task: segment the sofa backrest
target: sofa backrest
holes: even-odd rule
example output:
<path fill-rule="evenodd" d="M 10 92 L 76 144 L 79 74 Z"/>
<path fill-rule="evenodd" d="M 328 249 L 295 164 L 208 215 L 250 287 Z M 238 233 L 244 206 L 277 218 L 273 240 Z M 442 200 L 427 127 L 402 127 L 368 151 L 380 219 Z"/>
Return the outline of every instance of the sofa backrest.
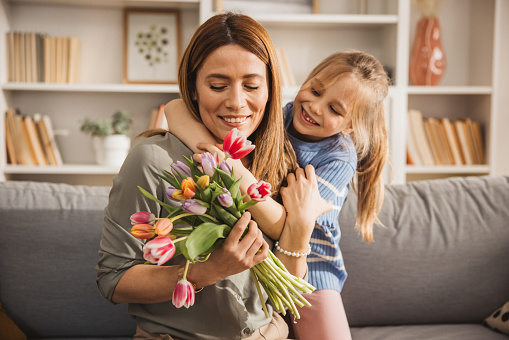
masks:
<path fill-rule="evenodd" d="M 375 226 L 374 242 L 366 244 L 354 230 L 357 199 L 352 190 L 341 212 L 340 221 L 342 236 L 340 246 L 343 252 L 348 278 L 343 289 L 342 296 L 349 321 L 352 326 L 446 323 L 478 323 L 509 300 L 509 177 L 468 177 L 434 180 L 388 186 L 380 218 L 385 227 Z"/>
<path fill-rule="evenodd" d="M 112 305 L 100 296 L 96 283 L 96 267 L 104 217 L 103 210 L 107 203 L 109 191 L 108 187 L 92 187 L 45 183 L 8 181 L 0 184 L 0 298 L 7 313 L 30 338 L 65 337 L 96 337 L 119 336 L 133 337 L 136 322 L 128 316 L 126 305 Z"/>

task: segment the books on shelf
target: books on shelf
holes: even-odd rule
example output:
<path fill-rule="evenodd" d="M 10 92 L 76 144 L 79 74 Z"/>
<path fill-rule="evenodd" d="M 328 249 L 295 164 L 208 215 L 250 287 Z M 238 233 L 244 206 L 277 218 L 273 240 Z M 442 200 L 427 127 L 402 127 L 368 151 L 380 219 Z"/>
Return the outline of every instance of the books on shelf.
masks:
<path fill-rule="evenodd" d="M 7 50 L 8 78 L 8 82 L 36 82 L 59 83 L 76 83 L 79 79 L 79 65 L 80 43 L 77 37 L 53 37 L 42 33 L 10 31 L 6 33 Z"/>
<path fill-rule="evenodd" d="M 289 64 L 284 48 L 280 47 L 279 46 L 276 50 L 277 56 L 280 66 L 282 85 L 291 87 L 292 86 L 297 86 L 297 85 L 293 71 Z"/>
<path fill-rule="evenodd" d="M 51 119 L 47 115 L 35 114 L 32 116 L 24 116 L 16 112 L 12 109 L 8 109 L 5 114 L 5 119 L 7 159 L 7 164 L 18 165 L 62 165 L 63 163 L 58 146 L 55 140 Z"/>
<path fill-rule="evenodd" d="M 422 113 L 417 110 L 409 110 L 408 115 L 407 158 L 407 164 L 412 165 L 462 165 L 485 164 L 483 136 L 480 122 L 473 121 L 469 118 L 465 118 L 451 121 L 447 118 L 423 118 Z"/>

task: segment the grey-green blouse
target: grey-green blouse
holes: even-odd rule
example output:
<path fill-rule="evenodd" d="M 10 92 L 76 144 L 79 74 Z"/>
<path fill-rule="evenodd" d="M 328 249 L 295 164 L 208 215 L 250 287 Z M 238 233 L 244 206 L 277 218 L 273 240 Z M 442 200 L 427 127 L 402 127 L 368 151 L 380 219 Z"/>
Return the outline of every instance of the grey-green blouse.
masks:
<path fill-rule="evenodd" d="M 148 211 L 160 216 L 164 213 L 158 204 L 142 196 L 137 186 L 144 188 L 166 203 L 173 204 L 164 194 L 168 184 L 154 174 L 154 172 L 163 173 L 163 169 L 170 170 L 170 164 L 179 160 L 183 161 L 182 155 L 189 157 L 193 153 L 179 139 L 169 133 L 141 139 L 131 150 L 118 174 L 114 179 L 108 205 L 105 209 L 104 227 L 100 248 L 97 269 L 97 282 L 101 295 L 111 302 L 113 292 L 122 275 L 132 266 L 144 263 L 142 248 L 144 241 L 130 235 L 130 215 L 139 211 Z M 212 286 L 208 286 L 196 295 L 195 305 L 188 309 L 184 308 L 176 309 L 170 301 L 156 304 L 128 304 L 128 311 L 142 329 L 150 333 L 166 333 L 180 339 L 241 339 L 249 336 L 257 329 L 269 323 L 271 319 L 265 318 L 250 271 L 246 271 L 222 280 Z M 179 256 L 169 261 L 168 266 L 183 263 L 183 257 Z M 272 315 L 272 307 L 268 304 L 269 315 Z"/>

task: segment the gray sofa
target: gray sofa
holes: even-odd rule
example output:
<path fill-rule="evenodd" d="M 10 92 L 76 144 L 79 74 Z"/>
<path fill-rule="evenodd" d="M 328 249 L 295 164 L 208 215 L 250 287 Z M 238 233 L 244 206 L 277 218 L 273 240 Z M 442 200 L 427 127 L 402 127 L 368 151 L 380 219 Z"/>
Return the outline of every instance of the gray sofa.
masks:
<path fill-rule="evenodd" d="M 375 242 L 364 244 L 352 228 L 355 214 L 355 194 L 350 195 L 341 215 L 343 237 L 341 244 L 349 274 L 342 296 L 355 340 L 442 339 L 507 339 L 507 337 L 482 326 L 482 320 L 509 299 L 509 208 L 509 177 L 487 177 L 428 181 L 388 187 L 381 219 L 386 228 L 375 228 Z M 95 284 L 97 255 L 102 228 L 103 210 L 108 198 L 108 188 L 29 182 L 0 182 L 0 299 L 7 313 L 29 338 L 130 339 L 134 333 L 136 323 L 128 316 L 125 304 L 113 305 L 101 298 Z"/>

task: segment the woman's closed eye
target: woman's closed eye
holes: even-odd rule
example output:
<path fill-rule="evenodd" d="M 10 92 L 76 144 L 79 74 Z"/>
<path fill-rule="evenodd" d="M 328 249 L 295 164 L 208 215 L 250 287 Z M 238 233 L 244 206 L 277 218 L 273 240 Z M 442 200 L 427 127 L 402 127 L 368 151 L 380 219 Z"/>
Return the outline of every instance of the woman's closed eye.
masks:
<path fill-rule="evenodd" d="M 214 85 L 210 84 L 209 86 L 211 90 L 217 91 L 221 91 L 225 89 L 226 89 L 227 86 L 225 85 Z"/>

